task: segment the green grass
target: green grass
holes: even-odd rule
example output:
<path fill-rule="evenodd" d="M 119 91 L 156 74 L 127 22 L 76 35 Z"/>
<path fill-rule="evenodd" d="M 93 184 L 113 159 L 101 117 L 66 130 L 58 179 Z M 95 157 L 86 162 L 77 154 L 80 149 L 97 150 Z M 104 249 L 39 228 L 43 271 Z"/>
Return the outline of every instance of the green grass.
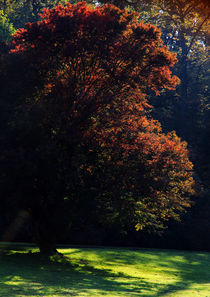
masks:
<path fill-rule="evenodd" d="M 144 296 L 147 297 L 159 297 L 163 296 L 168 297 L 210 297 L 210 253 L 162 250 L 117 248 L 77 248 L 59 249 L 66 256 L 63 258 L 58 256 L 49 258 L 41 257 L 33 247 L 11 246 L 7 249 L 2 249 L 0 255 L 0 297 L 23 297 L 27 296 L 34 297 L 40 296 L 49 297 L 58 297 L 82 296 L 86 297 L 106 296 L 115 297 L 119 296 L 128 297 Z M 33 254 L 28 253 L 29 248 Z"/>

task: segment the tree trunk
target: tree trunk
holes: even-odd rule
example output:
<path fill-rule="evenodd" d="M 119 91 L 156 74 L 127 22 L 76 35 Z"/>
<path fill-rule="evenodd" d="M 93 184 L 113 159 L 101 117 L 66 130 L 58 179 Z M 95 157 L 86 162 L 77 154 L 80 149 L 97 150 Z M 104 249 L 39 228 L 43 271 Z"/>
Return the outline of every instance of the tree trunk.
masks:
<path fill-rule="evenodd" d="M 39 249 L 41 254 L 50 255 L 58 254 L 58 252 L 56 248 L 56 245 L 54 243 L 50 242 L 39 242 L 37 243 L 39 247 Z"/>
<path fill-rule="evenodd" d="M 181 94 L 180 110 L 179 129 L 179 133 L 181 136 L 185 136 L 186 116 L 187 107 L 188 99 L 188 76 L 187 63 L 188 59 L 187 54 L 188 49 L 184 35 L 182 31 L 180 33 L 180 42 L 182 50 L 181 57 L 181 61 L 180 59 L 181 64 L 179 77 L 181 80 L 181 89 L 180 96 Z"/>
<path fill-rule="evenodd" d="M 5 0 L 3 2 L 3 13 L 6 14 L 6 9 L 7 1 Z"/>
<path fill-rule="evenodd" d="M 40 253 L 48 255 L 58 254 L 58 252 L 56 248 L 56 235 L 52 225 L 50 222 L 50 218 L 49 218 L 41 216 L 40 217 L 33 220 L 34 238 L 35 241 L 39 248 L 40 252 Z"/>

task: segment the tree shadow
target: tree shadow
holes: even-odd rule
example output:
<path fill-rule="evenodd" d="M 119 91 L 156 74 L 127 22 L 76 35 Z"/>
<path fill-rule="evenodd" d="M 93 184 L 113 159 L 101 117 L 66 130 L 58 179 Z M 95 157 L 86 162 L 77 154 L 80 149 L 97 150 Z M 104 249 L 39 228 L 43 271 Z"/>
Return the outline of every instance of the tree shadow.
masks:
<path fill-rule="evenodd" d="M 133 249 L 133 248 L 116 255 L 116 251 L 104 252 L 104 261 L 112 261 L 115 257 L 115 262 L 123 265 L 127 264 L 128 265 L 138 263 L 140 262 L 146 266 L 152 262 L 153 266 L 161 267 L 161 272 L 166 272 L 167 274 L 166 278 L 172 279 L 176 276 L 177 281 L 170 283 L 167 285 L 158 285 L 152 282 L 151 287 L 157 290 L 155 295 L 153 294 L 138 295 L 141 296 L 145 296 L 150 297 L 155 296 L 162 297 L 168 295 L 173 296 L 173 293 L 180 291 L 184 291 L 188 289 L 193 285 L 208 285 L 209 289 L 210 290 L 210 253 L 201 252 L 181 251 L 150 249 Z M 204 297 L 210 297 L 210 292 L 209 290 L 209 295 Z M 141 252 L 145 251 L 145 253 Z"/>
<path fill-rule="evenodd" d="M 114 273 L 108 269 L 97 269 L 84 260 L 80 260 L 77 264 L 72 263 L 66 258 L 49 259 L 49 258 L 40 256 L 39 254 L 19 253 L 21 252 L 13 253 L 5 250 L 0 257 L 1 267 L 7 268 L 2 271 L 0 267 L 0 287 L 1 297 L 9 296 L 14 297 L 19 295 L 30 296 L 45 296 L 45 297 L 54 295 L 63 296 L 76 296 L 80 293 L 84 294 L 88 292 L 97 290 L 103 292 L 103 295 L 111 296 L 120 293 L 124 296 L 140 296 L 142 289 L 150 291 L 152 284 L 149 284 L 142 279 L 136 278 L 132 284 L 125 273 Z M 123 282 L 119 281 L 123 278 Z"/>
<path fill-rule="evenodd" d="M 159 283 L 158 285 L 154 278 L 154 282 L 147 281 L 144 277 L 140 285 L 144 282 L 144 286 L 141 288 L 139 296 L 152 297 L 156 296 L 161 297 L 168 295 L 173 296 L 173 293 L 180 291 L 185 291 L 189 289 L 193 286 L 209 287 L 209 295 L 204 297 L 210 297 L 210 253 L 204 252 L 179 251 L 175 250 L 141 249 L 135 249 L 135 248 L 119 250 L 116 248 L 108 251 L 103 249 L 98 251 L 100 261 L 113 264 L 113 258 L 116 265 L 134 265 L 140 263 L 147 267 L 151 264 L 158 267 L 156 275 L 158 275 L 158 272 L 164 275 L 165 272 L 168 283 Z M 130 280 L 134 277 L 129 276 L 125 276 Z M 94 250 L 94 255 L 98 252 Z M 138 280 L 136 285 L 139 285 Z M 195 290 L 195 296 L 197 294 Z"/>
<path fill-rule="evenodd" d="M 179 256 L 173 257 L 169 254 L 164 261 L 160 262 L 159 261 L 159 265 L 163 270 L 167 269 L 167 274 L 172 276 L 175 274 L 179 280 L 172 284 L 167 285 L 163 288 L 158 291 L 158 297 L 164 297 L 170 293 L 172 297 L 174 292 L 180 291 L 184 291 L 191 288 L 192 286 L 199 285 L 197 286 L 207 285 L 209 289 L 209 294 L 204 297 L 210 297 L 210 253 L 196 252 L 183 252 L 179 251 Z M 195 290 L 194 296 L 200 296 L 199 291 L 197 293 Z M 169 269 L 170 267 L 171 271 Z"/>
<path fill-rule="evenodd" d="M 163 259 L 153 251 L 143 254 L 138 251 L 112 249 L 114 250 L 93 249 L 99 261 L 106 263 L 110 269 L 99 268 L 95 268 L 90 261 L 86 260 L 85 257 L 73 261 L 74 255 L 80 253 L 80 250 L 67 252 L 68 257 L 43 257 L 39 253 L 13 252 L 6 250 L 0 254 L 0 287 L 1 297 L 12 296 L 10 297 L 23 296 L 44 296 L 46 297 L 54 295 L 59 296 L 79 296 L 80 293 L 83 296 L 91 296 L 90 292 L 96 292 L 102 296 L 125 296 L 133 297 L 138 296 L 153 297 L 157 296 L 160 297 L 179 290 L 185 290 L 193 283 L 205 283 L 210 280 L 210 275 L 204 274 L 204 266 L 210 259 L 210 255 L 203 253 L 197 253 L 196 259 L 187 254 L 187 259 L 184 252 L 180 257 L 184 257 L 185 261 L 177 261 L 171 254 L 164 251 L 165 258 Z M 158 261 L 158 265 L 165 269 L 172 269 L 166 272 L 170 274 L 178 273 L 179 281 L 168 285 L 165 285 L 155 282 L 148 281 L 142 278 L 131 276 L 123 272 L 113 272 L 113 258 L 115 265 L 128 265 L 137 263 L 140 261 L 147 265 L 152 261 Z M 199 274 L 199 278 L 196 278 L 195 269 Z"/>

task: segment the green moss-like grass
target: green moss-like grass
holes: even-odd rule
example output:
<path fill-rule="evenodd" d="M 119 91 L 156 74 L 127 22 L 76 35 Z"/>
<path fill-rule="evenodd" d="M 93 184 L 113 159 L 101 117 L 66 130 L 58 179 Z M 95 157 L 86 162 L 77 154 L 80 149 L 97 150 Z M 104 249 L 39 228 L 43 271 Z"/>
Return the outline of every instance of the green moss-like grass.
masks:
<path fill-rule="evenodd" d="M 72 296 L 85 297 L 107 296 L 112 297 L 116 297 L 120 296 L 127 297 L 143 296 L 148 297 L 159 297 L 164 296 L 169 297 L 210 297 L 210 253 L 163 250 L 140 249 L 118 248 L 78 248 L 58 249 L 65 257 L 56 256 L 48 258 L 40 255 L 34 247 L 28 247 L 20 245 L 13 245 L 6 249 L 1 243 L 0 248 L 0 297 L 23 297 L 27 296 L 34 297 L 40 296 L 49 297 L 68 297 Z"/>

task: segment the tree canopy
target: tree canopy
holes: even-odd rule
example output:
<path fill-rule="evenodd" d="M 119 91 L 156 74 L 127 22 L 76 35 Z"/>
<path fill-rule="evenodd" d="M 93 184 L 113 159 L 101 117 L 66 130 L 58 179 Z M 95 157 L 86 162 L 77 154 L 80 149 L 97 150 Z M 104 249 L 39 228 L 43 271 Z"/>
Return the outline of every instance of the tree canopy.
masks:
<path fill-rule="evenodd" d="M 4 193 L 16 207 L 28 210 L 34 223 L 34 232 L 38 245 L 42 251 L 54 250 L 56 231 L 61 223 L 69 224 L 75 215 L 79 216 L 83 201 L 89 206 L 90 212 L 96 211 L 98 220 L 105 224 L 117 219 L 122 224 L 130 224 L 138 229 L 147 227 L 160 228 L 163 222 L 171 217 L 177 218 L 180 212 L 190 205 L 189 195 L 193 192 L 192 164 L 189 160 L 186 144 L 179 139 L 174 132 L 167 134 L 162 133 L 160 124 L 149 117 L 150 106 L 147 101 L 147 94 L 153 92 L 158 95 L 161 89 L 174 90 L 180 79 L 171 74 L 171 67 L 177 62 L 176 55 L 170 52 L 161 39 L 161 32 L 154 25 L 139 23 L 138 14 L 109 5 L 94 8 L 83 2 L 74 5 L 68 3 L 65 7 L 59 5 L 52 9 L 45 9 L 41 17 L 41 21 L 27 24 L 16 32 L 13 39 L 13 45 L 8 59 L 12 65 L 20 65 L 24 72 L 23 77 L 19 73 L 13 78 L 18 87 L 15 96 L 15 113 L 8 115 L 7 123 L 10 133 L 5 135 L 3 151 L 3 164 L 11 164 L 4 167 L 4 173 L 1 179 L 4 186 Z"/>

